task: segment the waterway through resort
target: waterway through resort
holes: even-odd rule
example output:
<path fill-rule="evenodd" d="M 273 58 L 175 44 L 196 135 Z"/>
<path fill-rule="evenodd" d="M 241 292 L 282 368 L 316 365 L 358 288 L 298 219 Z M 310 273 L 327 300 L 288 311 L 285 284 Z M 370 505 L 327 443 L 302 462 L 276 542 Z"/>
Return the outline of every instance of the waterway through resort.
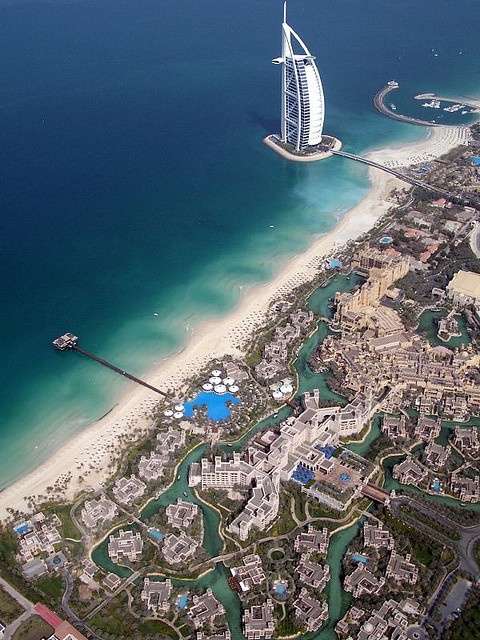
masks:
<path fill-rule="evenodd" d="M 150 521 L 155 519 L 155 514 L 180 498 L 197 504 L 201 510 L 203 519 L 203 547 L 210 558 L 220 555 L 225 547 L 220 532 L 220 516 L 218 511 L 198 498 L 195 492 L 188 485 L 188 471 L 191 464 L 199 461 L 208 449 L 208 444 L 200 444 L 190 451 L 180 463 L 172 484 L 157 498 L 148 502 L 140 514 L 141 521 L 150 527 Z M 326 562 L 330 568 L 330 580 L 326 591 L 329 607 L 329 617 L 325 626 L 320 632 L 304 636 L 305 640 L 332 640 L 337 637 L 334 630 L 335 625 L 348 609 L 350 597 L 342 588 L 342 560 L 351 541 L 358 533 L 360 525 L 359 520 L 334 534 L 331 538 Z M 215 568 L 195 579 L 184 579 L 172 578 L 173 586 L 187 590 L 194 588 L 202 590 L 210 588 L 225 608 L 226 616 L 233 640 L 243 640 L 241 620 L 242 607 L 239 598 L 229 585 L 227 571 L 223 563 L 217 563 Z M 327 373 L 316 374 L 310 369 L 308 362 L 313 352 L 330 330 L 323 320 L 319 320 L 316 328 L 299 350 L 294 366 L 298 379 L 298 396 L 315 388 L 320 389 L 322 397 L 334 403 L 345 403 L 346 399 L 330 390 L 327 383 Z M 331 314 L 331 300 L 337 291 L 347 291 L 353 289 L 360 280 L 357 276 L 336 275 L 328 284 L 315 290 L 308 300 L 309 307 L 322 318 L 328 318 Z M 276 412 L 257 423 L 236 441 L 218 443 L 220 448 L 226 454 L 236 451 L 241 451 L 254 434 L 277 425 L 291 415 L 292 409 L 288 406 L 283 406 Z M 92 558 L 102 568 L 124 577 L 132 573 L 131 569 L 114 564 L 108 557 L 106 539 L 93 551 Z M 349 443 L 348 448 L 360 455 L 365 455 L 380 434 L 380 416 L 376 416 L 369 431 L 362 441 Z M 385 461 L 385 488 L 401 488 L 391 476 L 391 458 Z M 132 528 L 141 526 L 135 523 Z M 159 574 L 156 579 L 165 577 Z"/>

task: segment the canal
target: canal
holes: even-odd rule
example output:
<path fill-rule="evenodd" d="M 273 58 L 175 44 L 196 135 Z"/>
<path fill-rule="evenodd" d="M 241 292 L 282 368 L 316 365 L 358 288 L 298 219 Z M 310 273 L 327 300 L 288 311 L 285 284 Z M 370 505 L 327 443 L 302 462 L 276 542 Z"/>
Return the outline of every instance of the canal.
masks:
<path fill-rule="evenodd" d="M 200 460 L 207 450 L 208 444 L 201 444 L 188 453 L 178 467 L 174 481 L 158 498 L 147 503 L 140 513 L 141 520 L 146 523 L 167 506 L 180 498 L 197 504 L 202 512 L 204 532 L 203 547 L 211 558 L 222 553 L 224 545 L 219 531 L 220 521 L 219 513 L 197 497 L 188 484 L 188 471 L 191 464 Z M 327 623 L 319 633 L 309 634 L 304 639 L 329 640 L 337 637 L 333 628 L 349 607 L 350 597 L 342 588 L 342 561 L 349 544 L 359 531 L 360 523 L 356 522 L 350 526 L 335 533 L 331 538 L 327 558 L 330 569 L 330 577 L 327 594 L 329 606 L 329 617 Z M 231 589 L 228 583 L 227 570 L 223 564 L 218 564 L 214 569 L 194 580 L 172 578 L 173 586 L 180 588 L 211 589 L 225 608 L 228 623 L 233 640 L 243 640 L 241 620 L 242 608 L 239 598 Z M 308 362 L 313 352 L 330 331 L 324 321 L 319 321 L 315 330 L 302 346 L 294 363 L 294 367 L 298 375 L 298 395 L 316 388 L 320 389 L 322 397 L 336 403 L 345 404 L 345 399 L 328 388 L 326 373 L 315 374 L 310 368 Z M 324 287 L 320 287 L 309 297 L 308 306 L 322 318 L 331 317 L 331 301 L 337 291 L 347 291 L 352 289 L 361 281 L 360 277 L 337 275 Z M 219 443 L 220 448 L 227 453 L 242 450 L 249 439 L 256 433 L 278 425 L 292 413 L 291 407 L 283 406 L 275 413 L 262 420 L 236 441 Z M 112 563 L 107 554 L 107 539 L 93 550 L 92 558 L 96 564 L 105 570 L 124 577 L 131 574 L 131 569 Z M 365 453 L 380 433 L 378 425 L 376 421 L 362 443 L 348 445 L 352 450 Z M 125 528 L 134 528 L 139 525 L 133 525 Z"/>

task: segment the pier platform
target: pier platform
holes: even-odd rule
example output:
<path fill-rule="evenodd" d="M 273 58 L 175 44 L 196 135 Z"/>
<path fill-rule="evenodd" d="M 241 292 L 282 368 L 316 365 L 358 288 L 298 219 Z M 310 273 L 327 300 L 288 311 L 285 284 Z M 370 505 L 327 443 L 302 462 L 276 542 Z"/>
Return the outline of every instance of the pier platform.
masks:
<path fill-rule="evenodd" d="M 333 136 L 324 135 L 322 138 L 322 143 L 316 147 L 314 147 L 310 150 L 297 152 L 292 146 L 285 143 L 276 134 L 272 134 L 264 138 L 263 142 L 275 152 L 286 159 L 296 162 L 314 162 L 326 159 L 333 155 L 332 151 L 339 151 L 342 147 L 342 142 Z"/>

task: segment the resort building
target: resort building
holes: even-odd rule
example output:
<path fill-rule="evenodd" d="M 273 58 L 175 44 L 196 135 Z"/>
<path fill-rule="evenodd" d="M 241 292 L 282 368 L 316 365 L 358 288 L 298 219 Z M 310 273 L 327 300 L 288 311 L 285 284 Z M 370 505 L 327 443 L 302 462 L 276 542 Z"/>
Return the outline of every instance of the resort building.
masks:
<path fill-rule="evenodd" d="M 224 607 L 221 604 L 215 597 L 210 587 L 205 594 L 193 596 L 193 603 L 187 612 L 188 615 L 191 619 L 195 629 L 200 629 L 204 624 L 212 622 L 219 616 L 225 613 Z"/>
<path fill-rule="evenodd" d="M 108 546 L 108 554 L 111 560 L 116 563 L 123 560 L 127 560 L 131 562 L 136 562 L 141 558 L 143 546 L 143 541 L 139 532 L 134 533 L 132 530 L 120 530 L 117 538 L 114 535 L 110 536 Z"/>
<path fill-rule="evenodd" d="M 170 534 L 164 539 L 164 543 L 162 549 L 162 553 L 167 563 L 172 564 L 177 564 L 184 563 L 189 558 L 194 555 L 199 545 L 194 539 L 186 535 L 182 532 L 180 535 Z"/>
<path fill-rule="evenodd" d="M 155 452 L 151 452 L 149 457 L 141 456 L 138 469 L 139 476 L 148 482 L 154 481 L 160 479 L 163 475 L 165 466 L 168 460 L 168 454 L 165 452 L 161 453 Z"/>
<path fill-rule="evenodd" d="M 166 510 L 167 521 L 172 527 L 180 529 L 186 529 L 191 526 L 198 513 L 198 505 L 185 501 L 178 497 L 176 503 L 169 504 Z"/>
<path fill-rule="evenodd" d="M 478 435 L 478 427 L 465 428 L 456 426 L 454 434 L 454 443 L 456 447 L 469 456 L 473 457 L 479 453 L 480 449 L 480 439 Z"/>
<path fill-rule="evenodd" d="M 269 639 L 273 636 L 275 628 L 275 621 L 273 616 L 274 606 L 271 600 L 268 598 L 264 604 L 252 606 L 244 611 L 243 619 L 244 627 L 244 634 L 247 640 L 254 640 Z"/>
<path fill-rule="evenodd" d="M 416 583 L 418 578 L 418 567 L 412 563 L 410 554 L 407 554 L 404 558 L 393 549 L 386 570 L 386 578 L 391 578 L 398 583 L 407 583 L 412 585 Z"/>
<path fill-rule="evenodd" d="M 383 524 L 381 522 L 377 525 L 365 523 L 363 528 L 364 540 L 364 547 L 371 547 L 376 549 L 385 548 L 391 550 L 394 548 L 394 539 L 390 532 L 383 528 Z"/>
<path fill-rule="evenodd" d="M 441 420 L 429 418 L 422 416 L 418 420 L 414 432 L 416 437 L 426 442 L 434 440 L 439 436 L 441 429 Z"/>
<path fill-rule="evenodd" d="M 464 502 L 480 502 L 480 476 L 477 467 L 463 467 L 452 473 L 450 484 L 452 494 L 458 497 Z"/>
<path fill-rule="evenodd" d="M 296 536 L 294 544 L 295 551 L 302 554 L 317 553 L 326 555 L 328 548 L 330 535 L 328 529 L 325 527 L 320 531 L 316 529 L 311 525 L 309 524 L 307 532 L 302 532 Z"/>
<path fill-rule="evenodd" d="M 19 556 L 24 561 L 30 561 L 37 555 L 42 554 L 53 554 L 55 551 L 55 545 L 60 543 L 62 539 L 57 527 L 51 522 L 42 521 L 37 523 L 33 522 L 26 530 L 28 532 L 23 535 L 16 533 L 21 536 L 18 545 Z M 17 533 L 20 529 L 17 526 Z"/>
<path fill-rule="evenodd" d="M 363 595 L 379 594 L 385 583 L 385 578 L 376 578 L 363 564 L 359 564 L 352 574 L 345 577 L 344 584 L 344 588 L 346 592 L 351 592 L 354 598 L 358 598 Z"/>
<path fill-rule="evenodd" d="M 108 573 L 106 577 L 103 579 L 102 583 L 105 588 L 113 593 L 122 583 L 122 578 L 113 573 Z"/>
<path fill-rule="evenodd" d="M 173 453 L 182 448 L 185 444 L 186 435 L 184 430 L 179 429 L 175 429 L 170 426 L 167 432 L 162 432 L 157 435 L 157 450 L 164 451 L 164 452 Z"/>
<path fill-rule="evenodd" d="M 116 500 L 126 505 L 130 505 L 143 496 L 146 489 L 146 484 L 140 480 L 133 474 L 129 477 L 123 477 L 118 479 L 115 483 L 112 490 Z"/>
<path fill-rule="evenodd" d="M 317 631 L 328 617 L 328 606 L 326 601 L 322 602 L 312 597 L 305 588 L 302 588 L 297 598 L 293 603 L 293 607 L 296 617 L 305 628 L 309 632 Z"/>
<path fill-rule="evenodd" d="M 171 579 L 167 579 L 163 581 L 152 581 L 147 576 L 144 580 L 143 589 L 141 593 L 141 599 L 144 603 L 147 609 L 153 613 L 167 613 L 170 608 L 170 601 L 169 601 L 172 589 Z"/>
<path fill-rule="evenodd" d="M 445 466 L 451 453 L 451 449 L 449 445 L 445 446 L 435 443 L 437 442 L 430 441 L 427 445 L 425 449 L 425 454 L 426 464 L 436 469 L 440 469 Z"/>
<path fill-rule="evenodd" d="M 404 439 L 407 437 L 406 420 L 404 415 L 398 417 L 396 416 L 387 416 L 387 415 L 383 417 L 381 429 L 384 434 L 390 439 L 394 441 Z"/>
<path fill-rule="evenodd" d="M 118 515 L 118 508 L 116 504 L 105 496 L 101 495 L 96 499 L 86 501 L 81 512 L 81 516 L 84 523 L 89 529 L 95 529 L 113 520 Z"/>
<path fill-rule="evenodd" d="M 427 471 L 421 466 L 413 460 L 410 455 L 406 460 L 394 466 L 393 471 L 393 477 L 403 484 L 409 484 L 418 485 L 427 475 Z"/>
<path fill-rule="evenodd" d="M 325 113 L 325 104 L 322 84 L 314 58 L 307 48 L 305 44 L 287 23 L 285 1 L 284 8 L 284 17 L 282 27 L 282 53 L 281 57 L 274 59 L 272 63 L 282 65 L 282 96 L 281 125 L 282 131 L 281 136 L 282 142 L 287 143 L 298 152 L 306 150 L 321 143 Z M 301 53 L 296 53 L 294 49 L 299 49 Z"/>
<path fill-rule="evenodd" d="M 461 270 L 453 275 L 453 277 L 447 286 L 447 293 L 450 299 L 452 299 L 455 304 L 462 306 L 472 305 L 480 301 L 480 274 Z"/>
<path fill-rule="evenodd" d="M 240 587 L 243 592 L 249 591 L 253 587 L 261 585 L 266 581 L 266 577 L 260 556 L 254 554 L 243 557 L 243 566 L 233 567 L 230 570 L 233 576 L 238 580 Z"/>
<path fill-rule="evenodd" d="M 310 560 L 307 556 L 303 555 L 296 569 L 296 573 L 298 574 L 300 583 L 304 584 L 313 588 L 320 592 L 324 589 L 328 582 L 330 575 L 329 564 L 322 565 Z"/>

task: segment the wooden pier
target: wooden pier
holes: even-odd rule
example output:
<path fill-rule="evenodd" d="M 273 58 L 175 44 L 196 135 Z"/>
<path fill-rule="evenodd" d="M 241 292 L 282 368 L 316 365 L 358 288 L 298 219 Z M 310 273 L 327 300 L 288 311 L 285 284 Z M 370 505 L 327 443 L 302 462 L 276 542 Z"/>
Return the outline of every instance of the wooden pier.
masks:
<path fill-rule="evenodd" d="M 154 386 L 108 361 L 107 360 L 80 347 L 78 343 L 78 337 L 71 333 L 67 333 L 62 336 L 54 340 L 52 344 L 57 349 L 61 351 L 71 350 L 77 352 L 117 373 L 130 380 L 147 388 L 152 391 L 161 395 L 167 398 L 167 394 Z"/>

